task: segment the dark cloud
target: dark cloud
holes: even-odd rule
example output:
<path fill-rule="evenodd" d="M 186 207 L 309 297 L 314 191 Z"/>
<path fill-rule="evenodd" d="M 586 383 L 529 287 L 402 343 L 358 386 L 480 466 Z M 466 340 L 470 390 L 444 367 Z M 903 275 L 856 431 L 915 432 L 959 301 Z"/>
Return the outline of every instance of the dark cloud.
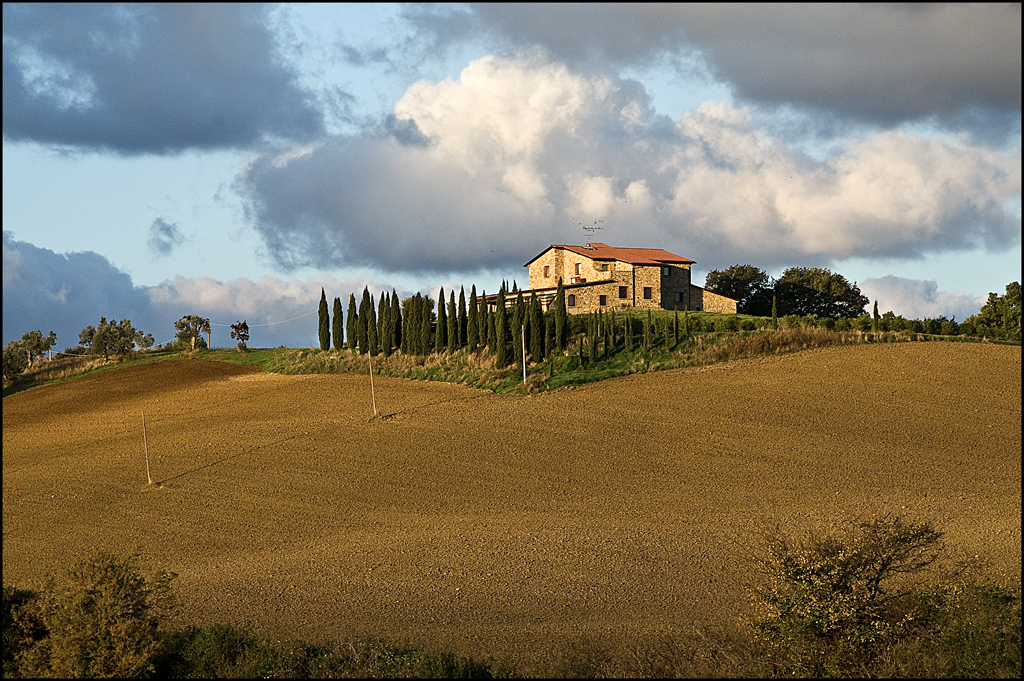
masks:
<path fill-rule="evenodd" d="M 534 52 L 505 58 L 487 57 L 469 64 L 458 81 L 418 82 L 407 91 L 379 130 L 371 134 L 339 135 L 291 154 L 257 158 L 237 181 L 250 219 L 280 268 L 312 266 L 324 269 L 356 265 L 392 271 L 429 274 L 517 268 L 549 244 L 598 240 L 617 245 L 662 247 L 698 261 L 702 268 L 749 262 L 768 268 L 862 257 L 919 258 L 922 254 L 981 248 L 998 251 L 1020 242 L 1020 221 L 1011 208 L 1020 191 L 1020 153 L 1009 155 L 960 141 L 943 142 L 897 130 L 846 143 L 818 162 L 794 150 L 756 124 L 748 108 L 708 102 L 674 122 L 654 112 L 649 95 L 638 82 L 594 75 L 583 76 Z M 584 233 L 582 224 L 603 226 L 597 234 Z"/>
<path fill-rule="evenodd" d="M 113 265 L 104 257 L 94 252 L 84 252 L 60 254 L 25 242 L 15 241 L 11 232 L 3 231 L 3 343 L 16 339 L 29 330 L 40 329 L 45 334 L 52 330 L 57 333 L 59 349 L 78 344 L 78 333 L 87 326 L 96 324 L 101 316 L 131 319 L 136 327 L 156 334 L 155 321 L 145 289 L 134 286 L 130 276 Z"/>
<path fill-rule="evenodd" d="M 184 242 L 184 238 L 176 223 L 169 223 L 162 218 L 158 218 L 154 220 L 149 229 L 149 234 L 147 243 L 151 253 L 158 257 L 165 257 L 171 254 L 172 250 L 177 246 Z"/>
<path fill-rule="evenodd" d="M 964 124 L 971 110 L 1014 113 L 1019 124 L 1021 93 L 1021 11 L 1019 5 L 757 5 L 666 4 L 662 5 L 474 4 L 470 12 L 454 12 L 447 8 L 416 6 L 406 9 L 406 17 L 420 32 L 427 50 L 440 53 L 452 42 L 485 39 L 512 47 L 539 45 L 555 58 L 581 69 L 603 65 L 644 66 L 666 56 L 701 56 L 713 74 L 731 84 L 741 99 L 769 106 L 793 105 L 885 126 L 932 116 Z"/>
<path fill-rule="evenodd" d="M 54 331 L 58 337 L 58 350 L 77 345 L 80 331 L 101 319 L 130 319 L 135 327 L 153 335 L 157 344 L 174 339 L 174 322 L 187 314 L 198 314 L 212 320 L 214 347 L 234 347 L 227 325 L 245 319 L 250 325 L 252 347 L 303 347 L 317 343 L 317 306 L 322 286 L 332 299 L 339 296 L 346 304 L 349 293 L 359 294 L 366 285 L 374 295 L 393 289 L 386 282 L 336 278 L 325 274 L 305 281 L 283 280 L 266 276 L 255 282 L 244 278 L 223 282 L 208 278 L 186 279 L 181 276 L 155 287 L 134 287 L 130 275 L 118 269 L 110 261 L 95 252 L 59 253 L 14 239 L 10 231 L 3 232 L 3 343 L 19 339 L 28 331 L 39 329 L 45 334 Z M 410 293 L 399 289 L 401 296 Z"/>
<path fill-rule="evenodd" d="M 163 4 L 140 6 L 67 4 L 63 5 L 3 4 L 3 134 L 7 140 L 23 140 L 92 149 L 105 149 L 127 154 L 177 152 L 182 150 L 248 147 L 266 138 L 306 139 L 321 134 L 324 128 L 323 116 L 313 96 L 297 85 L 295 72 L 283 62 L 268 24 L 268 8 L 260 5 L 222 4 L 185 5 Z"/>

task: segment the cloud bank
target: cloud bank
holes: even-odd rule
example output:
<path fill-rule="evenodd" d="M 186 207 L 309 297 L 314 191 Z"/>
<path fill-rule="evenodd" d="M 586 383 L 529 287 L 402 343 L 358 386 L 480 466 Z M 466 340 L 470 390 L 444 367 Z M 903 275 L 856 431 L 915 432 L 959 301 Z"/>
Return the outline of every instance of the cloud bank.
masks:
<path fill-rule="evenodd" d="M 981 306 L 987 301 L 987 294 L 977 297 L 958 291 L 954 292 L 940 291 L 935 280 L 915 280 L 889 275 L 884 277 L 864 280 L 859 285 L 863 294 L 873 301 L 877 300 L 880 313 L 891 310 L 908 318 L 922 319 L 943 316 L 961 321 L 972 315 L 979 313 Z"/>
<path fill-rule="evenodd" d="M 421 81 L 409 88 L 379 130 L 361 135 L 336 135 L 296 153 L 256 158 L 237 181 L 251 221 L 280 267 L 314 266 L 325 270 L 352 264 L 415 273 L 472 272 L 486 268 L 519 267 L 551 243 L 594 241 L 664 248 L 697 260 L 703 270 L 747 261 L 763 268 L 809 264 L 821 265 L 851 257 L 919 258 L 922 254 L 977 248 L 1000 250 L 1019 242 L 1020 157 L 954 138 L 943 141 L 896 130 L 849 142 L 818 163 L 756 126 L 750 108 L 709 102 L 673 121 L 655 112 L 645 88 L 635 81 L 577 73 L 536 51 L 503 58 L 490 56 L 470 63 L 457 80 Z M 582 226 L 603 227 L 593 237 Z"/>
<path fill-rule="evenodd" d="M 312 95 L 297 84 L 297 74 L 284 63 L 277 49 L 266 6 L 234 4 L 76 5 L 3 4 L 3 132 L 5 139 L 108 150 L 124 154 L 171 153 L 189 149 L 245 148 L 268 138 L 307 139 L 323 133 L 323 115 Z"/>
<path fill-rule="evenodd" d="M 912 5 L 830 4 L 809 5 L 601 4 L 519 5 L 476 3 L 465 9 L 416 4 L 405 9 L 405 18 L 415 27 L 425 52 L 435 54 L 461 43 L 482 39 L 507 48 L 542 47 L 555 58 L 580 69 L 649 65 L 663 58 L 674 59 L 683 70 L 692 68 L 693 58 L 703 62 L 714 77 L 730 83 L 741 100 L 764 105 L 788 104 L 851 119 L 889 126 L 934 115 L 948 122 L 965 122 L 971 112 L 1014 113 L 1018 132 L 1021 97 L 1021 14 L 1020 5 Z"/>

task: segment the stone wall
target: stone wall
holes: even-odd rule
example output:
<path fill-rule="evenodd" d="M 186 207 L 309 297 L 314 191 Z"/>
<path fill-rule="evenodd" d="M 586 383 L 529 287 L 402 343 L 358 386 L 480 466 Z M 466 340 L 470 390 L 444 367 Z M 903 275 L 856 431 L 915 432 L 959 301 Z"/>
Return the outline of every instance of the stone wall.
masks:
<path fill-rule="evenodd" d="M 691 309 L 697 311 L 701 311 L 731 314 L 736 314 L 738 301 L 709 291 L 701 287 L 691 284 Z"/>

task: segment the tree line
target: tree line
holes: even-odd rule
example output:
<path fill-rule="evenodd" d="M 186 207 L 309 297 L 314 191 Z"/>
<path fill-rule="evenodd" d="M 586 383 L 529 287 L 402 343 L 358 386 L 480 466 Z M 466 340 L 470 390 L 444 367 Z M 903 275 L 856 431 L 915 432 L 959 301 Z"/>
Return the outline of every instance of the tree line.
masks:
<path fill-rule="evenodd" d="M 842 275 L 823 268 L 787 268 L 779 279 L 772 279 L 767 273 L 752 265 L 735 265 L 724 270 L 713 270 L 707 275 L 705 288 L 709 291 L 737 300 L 737 313 L 764 317 L 793 316 L 813 316 L 834 321 L 836 330 L 850 329 L 892 331 L 907 330 L 932 334 L 976 336 L 1021 341 L 1021 294 L 1019 281 L 1007 284 L 1004 295 L 991 293 L 979 313 L 958 324 L 955 319 L 942 316 L 920 320 L 906 319 L 889 311 L 879 316 L 876 300 L 870 315 L 864 310 L 870 300 L 863 295 L 856 283 L 851 283 Z"/>

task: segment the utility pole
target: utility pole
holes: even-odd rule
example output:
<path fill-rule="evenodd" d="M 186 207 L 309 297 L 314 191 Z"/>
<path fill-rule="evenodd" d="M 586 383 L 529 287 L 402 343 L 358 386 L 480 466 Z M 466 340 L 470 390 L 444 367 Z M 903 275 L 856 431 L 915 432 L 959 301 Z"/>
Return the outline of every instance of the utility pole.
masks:
<path fill-rule="evenodd" d="M 148 451 L 148 438 L 146 432 L 146 426 L 144 412 L 143 410 L 142 415 L 144 434 L 144 440 L 146 460 L 148 484 L 151 485 L 153 484 L 150 471 L 150 465 Z"/>

